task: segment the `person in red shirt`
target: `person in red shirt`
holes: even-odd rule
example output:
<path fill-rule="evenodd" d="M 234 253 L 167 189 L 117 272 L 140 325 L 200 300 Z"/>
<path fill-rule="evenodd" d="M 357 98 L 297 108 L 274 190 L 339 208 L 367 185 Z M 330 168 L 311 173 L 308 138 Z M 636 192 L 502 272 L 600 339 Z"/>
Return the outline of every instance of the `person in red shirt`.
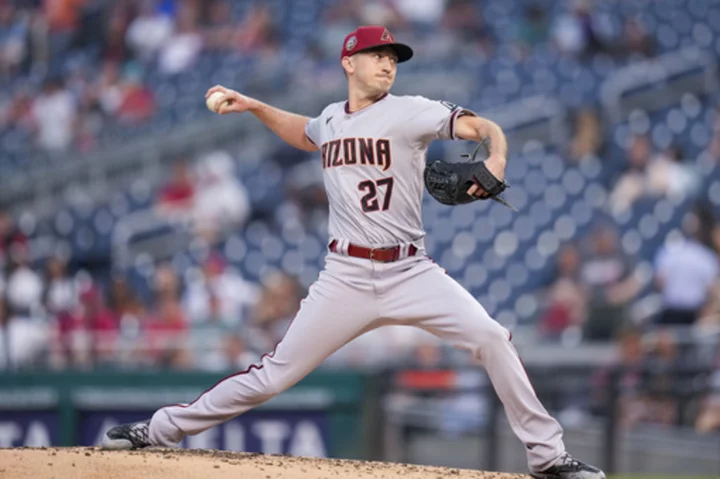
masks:
<path fill-rule="evenodd" d="M 24 234 L 18 230 L 12 217 L 7 211 L 0 210 L 0 266 L 8 260 L 13 248 L 18 247 L 23 247 L 27 245 L 27 239 Z"/>
<path fill-rule="evenodd" d="M 173 368 L 184 368 L 188 366 L 191 358 L 187 346 L 188 322 L 179 302 L 179 285 L 177 275 L 169 264 L 162 264 L 157 267 L 154 280 L 155 302 L 153 310 L 145 321 L 144 328 L 144 344 L 146 348 L 146 358 L 150 360 L 153 366 L 157 366 Z"/>
<path fill-rule="evenodd" d="M 157 206 L 161 213 L 182 217 L 190 214 L 194 205 L 195 193 L 195 184 L 188 165 L 185 160 L 179 160 L 173 167 L 173 175 L 169 182 L 162 187 L 157 198 Z"/>
<path fill-rule="evenodd" d="M 79 366 L 87 366 L 98 363 L 111 362 L 115 356 L 118 331 L 118 318 L 112 311 L 107 308 L 101 291 L 95 286 L 91 286 L 80 294 L 80 301 L 78 307 L 69 311 L 59 313 L 57 317 L 58 336 L 66 362 Z"/>

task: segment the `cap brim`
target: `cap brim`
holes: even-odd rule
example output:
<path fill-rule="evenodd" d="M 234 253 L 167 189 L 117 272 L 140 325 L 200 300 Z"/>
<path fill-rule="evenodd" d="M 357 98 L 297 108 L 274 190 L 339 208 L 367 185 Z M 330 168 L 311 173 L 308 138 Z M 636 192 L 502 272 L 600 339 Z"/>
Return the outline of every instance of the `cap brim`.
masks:
<path fill-rule="evenodd" d="M 404 62 L 412 58 L 414 52 L 410 47 L 404 44 L 399 43 L 395 43 L 390 45 L 394 48 L 398 56 L 398 63 Z"/>
<path fill-rule="evenodd" d="M 400 43 L 382 43 L 377 45 L 371 46 L 358 51 L 354 53 L 366 52 L 370 50 L 386 47 L 392 48 L 395 51 L 398 58 L 398 63 L 404 62 L 412 58 L 413 54 L 413 50 L 408 46 L 404 44 Z"/>

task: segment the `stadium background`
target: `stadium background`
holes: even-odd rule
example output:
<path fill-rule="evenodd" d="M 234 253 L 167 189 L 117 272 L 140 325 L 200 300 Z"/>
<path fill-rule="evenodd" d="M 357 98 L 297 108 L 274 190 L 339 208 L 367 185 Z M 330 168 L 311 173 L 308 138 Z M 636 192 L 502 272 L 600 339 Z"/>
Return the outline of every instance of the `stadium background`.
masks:
<path fill-rule="evenodd" d="M 384 24 L 417 51 L 413 61 L 400 67 L 394 94 L 413 93 L 464 105 L 502 124 L 509 138 L 508 197 L 520 213 L 486 201 L 451 209 L 424 198 L 428 252 L 510 330 L 544 403 L 562 422 L 574 454 L 614 472 L 720 475 L 720 290 L 717 285 L 720 244 L 720 122 L 717 92 L 717 59 L 720 52 L 720 7 L 711 0 L 548 1 L 500 0 L 257 1 L 141 0 L 1 0 L 0 9 L 0 446 L 90 444 L 111 424 L 145 416 L 158 405 L 190 399 L 229 372 L 246 368 L 280 339 L 304 292 L 321 269 L 326 248 L 327 209 L 318 157 L 286 147 L 250 117 L 216 117 L 204 107 L 204 91 L 218 83 L 311 117 L 347 93 L 337 59 L 343 36 L 359 24 Z M 386 328 L 360 338 L 329 359 L 318 372 L 268 405 L 189 442 L 188 446 L 393 460 L 524 472 L 524 453 L 508 429 L 486 377 L 461 354 L 412 329 Z M 471 148 L 465 143 L 435 142 L 428 159 L 455 158 Z"/>

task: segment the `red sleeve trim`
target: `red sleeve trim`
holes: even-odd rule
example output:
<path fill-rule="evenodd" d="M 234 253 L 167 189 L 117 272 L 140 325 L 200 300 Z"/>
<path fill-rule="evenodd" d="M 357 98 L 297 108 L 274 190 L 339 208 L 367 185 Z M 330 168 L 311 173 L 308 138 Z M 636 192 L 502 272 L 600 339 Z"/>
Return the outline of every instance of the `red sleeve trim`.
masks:
<path fill-rule="evenodd" d="M 463 110 L 459 108 L 452 112 L 450 120 L 450 138 L 453 140 L 457 140 L 457 138 L 455 134 L 455 123 L 458 116 L 461 111 L 463 111 Z"/>
<path fill-rule="evenodd" d="M 450 121 L 450 136 L 452 140 L 459 140 L 455 133 L 455 123 L 457 119 L 462 116 L 477 116 L 473 111 L 461 108 L 458 108 L 452 113 Z"/>

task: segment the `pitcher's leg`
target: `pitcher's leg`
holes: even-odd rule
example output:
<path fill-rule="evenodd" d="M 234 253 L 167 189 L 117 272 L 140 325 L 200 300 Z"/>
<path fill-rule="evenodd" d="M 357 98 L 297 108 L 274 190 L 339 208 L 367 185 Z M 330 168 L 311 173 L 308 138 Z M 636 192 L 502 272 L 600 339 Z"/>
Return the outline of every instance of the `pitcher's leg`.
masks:
<path fill-rule="evenodd" d="M 297 315 L 273 353 L 264 356 L 259 364 L 251 366 L 247 371 L 225 378 L 189 405 L 175 405 L 162 408 L 153 415 L 150 423 L 149 437 L 151 445 L 175 445 L 186 435 L 194 435 L 230 419 L 266 401 L 295 384 L 314 369 L 331 354 L 361 333 L 373 328 L 375 304 L 372 297 L 367 297 L 363 292 L 323 278 L 325 273 L 321 273 L 321 279 L 312 286 Z"/>
<path fill-rule="evenodd" d="M 441 268 L 434 265 L 420 273 L 396 283 L 388 303 L 389 311 L 382 311 L 385 315 L 408 322 L 424 329 L 460 348 L 467 350 L 483 364 L 497 393 L 503 404 L 513 431 L 526 447 L 530 470 L 543 470 L 559 460 L 565 451 L 562 439 L 562 429 L 558 422 L 550 416 L 537 397 L 515 349 L 511 343 L 509 332 L 490 317 L 486 311 L 464 288 L 443 272 Z"/>
<path fill-rule="evenodd" d="M 533 470 L 544 470 L 558 460 L 566 450 L 562 440 L 562 429 L 558 422 L 551 416 L 539 401 L 516 351 L 510 340 L 509 332 L 489 317 L 486 311 L 476 302 L 478 308 L 467 307 L 464 312 L 457 311 L 454 319 L 450 322 L 439 319 L 425 322 L 421 327 L 456 346 L 468 350 L 485 368 L 494 388 L 504 407 L 510 426 L 515 434 L 526 447 L 529 467 Z"/>

